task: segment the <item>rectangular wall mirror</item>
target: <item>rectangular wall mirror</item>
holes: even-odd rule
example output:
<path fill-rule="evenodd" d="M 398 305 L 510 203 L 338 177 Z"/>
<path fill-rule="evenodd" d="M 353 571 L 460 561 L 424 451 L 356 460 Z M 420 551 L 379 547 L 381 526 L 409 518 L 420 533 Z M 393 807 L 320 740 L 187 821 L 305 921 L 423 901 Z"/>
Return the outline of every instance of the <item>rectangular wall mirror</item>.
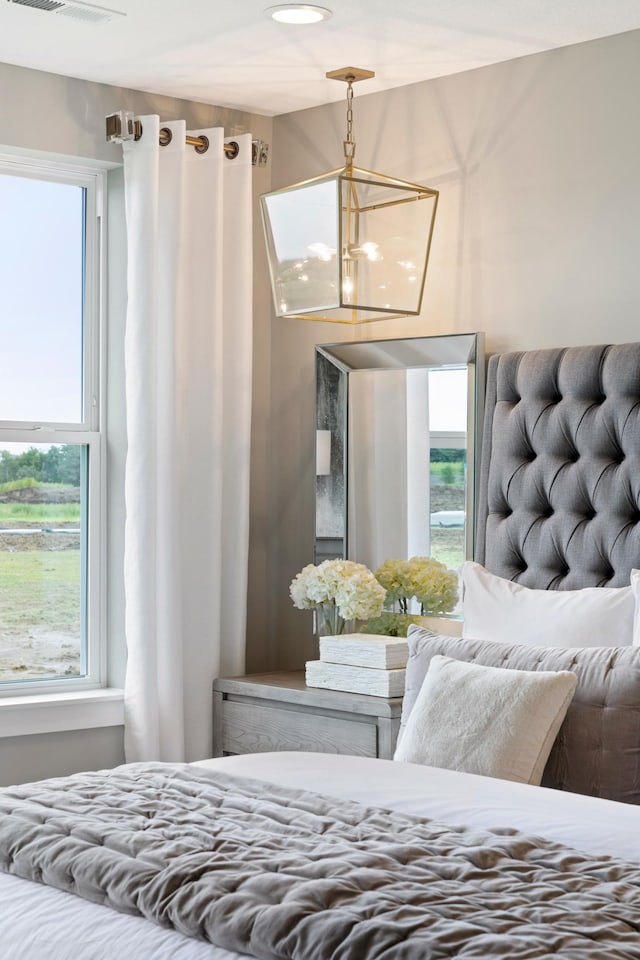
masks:
<path fill-rule="evenodd" d="M 375 570 L 385 559 L 430 556 L 454 568 L 473 554 L 477 462 L 484 390 L 484 337 L 479 333 L 446 336 L 334 343 L 316 346 L 316 472 L 315 563 L 337 556 L 355 560 Z"/>

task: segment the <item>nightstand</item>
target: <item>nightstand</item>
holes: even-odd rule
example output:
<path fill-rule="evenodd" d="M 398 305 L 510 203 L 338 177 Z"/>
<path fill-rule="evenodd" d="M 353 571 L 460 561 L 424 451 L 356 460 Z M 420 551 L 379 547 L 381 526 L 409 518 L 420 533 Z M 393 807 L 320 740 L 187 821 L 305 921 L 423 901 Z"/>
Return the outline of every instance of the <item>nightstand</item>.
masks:
<path fill-rule="evenodd" d="M 400 723 L 402 698 L 385 698 L 306 687 L 303 671 L 258 674 L 215 680 L 213 686 L 213 756 L 259 752 L 293 750 L 366 756 L 392 759 Z"/>

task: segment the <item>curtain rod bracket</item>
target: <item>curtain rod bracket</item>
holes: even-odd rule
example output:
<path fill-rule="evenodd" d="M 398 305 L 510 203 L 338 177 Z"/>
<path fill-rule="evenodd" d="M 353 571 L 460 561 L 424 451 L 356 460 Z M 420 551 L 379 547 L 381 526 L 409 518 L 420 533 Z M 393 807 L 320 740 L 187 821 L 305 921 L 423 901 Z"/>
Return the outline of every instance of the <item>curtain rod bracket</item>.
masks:
<path fill-rule="evenodd" d="M 142 121 L 136 120 L 133 113 L 126 111 L 119 111 L 106 117 L 106 141 L 120 143 L 130 140 L 139 140 L 142 135 Z"/>
<path fill-rule="evenodd" d="M 137 141 L 143 136 L 142 121 L 135 119 L 133 112 L 119 111 L 106 117 L 106 141 L 117 143 L 132 140 Z M 257 139 L 252 141 L 252 166 L 267 166 L 269 150 L 269 144 Z M 197 137 L 186 136 L 186 143 L 193 146 L 198 153 L 206 153 L 209 147 L 209 140 L 205 135 Z M 224 154 L 229 159 L 233 159 L 239 154 L 239 147 L 237 142 L 231 141 L 224 144 Z M 159 137 L 159 142 L 162 147 L 171 142 L 172 136 L 170 129 L 165 127 L 160 130 Z"/>
<path fill-rule="evenodd" d="M 267 166 L 269 155 L 269 145 L 263 141 L 255 138 L 252 142 L 252 165 L 257 166 Z"/>

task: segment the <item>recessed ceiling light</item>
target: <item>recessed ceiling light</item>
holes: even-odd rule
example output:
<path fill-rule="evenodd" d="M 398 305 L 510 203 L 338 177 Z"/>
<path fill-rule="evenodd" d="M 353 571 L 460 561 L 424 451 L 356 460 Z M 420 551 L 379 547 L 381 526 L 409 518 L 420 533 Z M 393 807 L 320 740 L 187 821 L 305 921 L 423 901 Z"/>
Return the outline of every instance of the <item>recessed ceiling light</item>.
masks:
<path fill-rule="evenodd" d="M 317 23 L 329 19 L 332 15 L 332 11 L 327 8 L 310 4 L 288 3 L 269 7 L 264 10 L 265 15 L 278 22 L 290 24 L 306 24 Z"/>

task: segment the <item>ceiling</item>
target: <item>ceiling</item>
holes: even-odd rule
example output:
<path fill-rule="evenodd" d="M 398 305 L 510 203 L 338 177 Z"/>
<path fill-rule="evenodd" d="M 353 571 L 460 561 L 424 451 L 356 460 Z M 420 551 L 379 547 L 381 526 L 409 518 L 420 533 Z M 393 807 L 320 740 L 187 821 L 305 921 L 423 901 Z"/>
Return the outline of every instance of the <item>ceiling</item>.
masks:
<path fill-rule="evenodd" d="M 71 1 L 54 13 L 0 1 L 0 62 L 273 116 L 344 98 L 344 85 L 325 80 L 325 71 L 351 65 L 374 70 L 377 76 L 365 84 L 367 93 L 446 75 L 550 49 L 640 28 L 640 0 L 316 0 L 334 12 L 330 20 L 311 26 L 289 26 L 269 20 L 263 12 L 274 0 L 100 0 L 99 8 L 109 7 L 127 15 L 107 20 L 86 21 L 75 18 L 83 10 Z"/>

